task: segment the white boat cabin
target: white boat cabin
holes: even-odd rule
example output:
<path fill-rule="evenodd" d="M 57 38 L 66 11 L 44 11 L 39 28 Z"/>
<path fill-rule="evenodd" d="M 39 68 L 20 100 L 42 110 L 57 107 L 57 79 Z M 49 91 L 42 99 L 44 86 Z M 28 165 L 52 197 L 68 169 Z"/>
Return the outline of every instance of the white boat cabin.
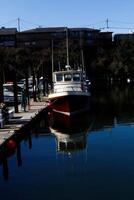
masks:
<path fill-rule="evenodd" d="M 63 71 L 53 72 L 53 80 L 54 86 L 53 91 L 54 93 L 61 92 L 73 91 L 77 91 L 81 92 L 85 90 L 86 92 L 86 76 L 85 72 L 84 72 L 81 70 L 66 70 L 68 71 Z"/>

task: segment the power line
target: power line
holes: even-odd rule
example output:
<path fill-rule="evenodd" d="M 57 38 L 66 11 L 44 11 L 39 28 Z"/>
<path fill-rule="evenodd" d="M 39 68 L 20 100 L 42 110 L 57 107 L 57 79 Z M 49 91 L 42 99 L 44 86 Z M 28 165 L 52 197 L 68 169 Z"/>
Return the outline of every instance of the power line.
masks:
<path fill-rule="evenodd" d="M 115 29 L 134 29 L 134 27 L 110 27 L 108 28 Z"/>
<path fill-rule="evenodd" d="M 31 22 L 30 22 L 26 20 L 24 20 L 18 17 L 18 18 L 11 20 L 8 21 L 0 24 L 1 27 L 6 25 L 10 25 L 9 26 L 14 23 L 15 23 L 16 27 L 17 27 L 19 32 L 21 31 L 21 24 L 24 24 L 22 25 L 26 24 L 30 24 L 34 26 L 35 27 L 41 27 L 41 25 Z"/>
<path fill-rule="evenodd" d="M 93 28 L 96 28 L 100 30 L 111 29 L 120 30 L 118 29 L 123 30 L 129 30 L 134 29 L 134 27 L 129 27 L 125 26 L 125 27 L 121 25 L 117 26 L 114 26 L 114 24 L 121 24 L 134 25 L 134 23 L 132 22 L 120 21 L 116 20 L 112 20 L 107 18 L 106 20 L 101 20 L 97 22 L 87 25 L 87 27 L 89 27 L 93 26 Z M 31 25 L 37 28 L 38 27 L 43 27 L 39 24 L 37 24 L 23 19 L 19 18 L 11 20 L 10 20 L 4 23 L 1 23 L 0 25 L 1 27 L 7 25 L 12 25 L 10 24 L 15 23 L 18 30 L 19 31 L 21 31 L 21 28 L 24 27 L 25 29 L 29 29 L 30 28 L 29 25 Z M 27 25 L 28 23 L 28 27 Z"/>
<path fill-rule="evenodd" d="M 99 24 L 105 23 L 105 20 L 101 21 L 100 21 L 87 25 L 90 26 L 88 25 L 93 26 Z"/>
<path fill-rule="evenodd" d="M 27 30 L 31 28 L 26 25 L 21 21 L 21 32 L 23 30 Z"/>
<path fill-rule="evenodd" d="M 4 23 L 1 23 L 0 26 L 3 26 L 7 24 L 10 24 L 17 21 L 17 19 L 13 19 L 13 20 L 8 21 Z"/>
<path fill-rule="evenodd" d="M 22 22 L 29 24 L 31 24 L 37 27 L 41 27 L 41 25 L 31 22 L 27 21 L 28 20 L 21 19 Z"/>
<path fill-rule="evenodd" d="M 129 22 L 123 21 L 113 20 L 109 20 L 109 22 L 114 23 L 129 24 L 134 24 L 134 22 Z"/>

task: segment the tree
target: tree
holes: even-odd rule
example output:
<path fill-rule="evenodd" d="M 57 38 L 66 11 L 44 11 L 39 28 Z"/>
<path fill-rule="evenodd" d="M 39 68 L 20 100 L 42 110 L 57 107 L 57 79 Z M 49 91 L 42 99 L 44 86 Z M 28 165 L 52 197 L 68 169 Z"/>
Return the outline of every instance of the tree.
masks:
<path fill-rule="evenodd" d="M 96 82 L 101 80 L 102 81 L 106 81 L 108 82 L 111 76 L 111 73 L 109 69 L 109 66 L 111 62 L 112 58 L 112 52 L 111 54 L 112 50 L 110 49 L 106 49 L 99 47 L 97 50 L 97 52 L 94 59 L 91 63 L 91 75 L 93 83 L 95 80 Z"/>
<path fill-rule="evenodd" d="M 4 101 L 3 90 L 4 74 L 4 70 L 5 62 L 6 51 L 5 53 L 5 48 L 1 47 L 0 48 L 0 103 L 2 103 Z"/>
<path fill-rule="evenodd" d="M 110 65 L 109 64 L 109 69 L 113 75 L 114 78 L 118 78 L 117 77 L 124 82 L 125 82 L 128 77 L 132 79 L 134 79 L 134 39 L 132 38 L 129 38 L 122 40 L 118 46 L 116 46 L 112 54 L 112 61 Z"/>

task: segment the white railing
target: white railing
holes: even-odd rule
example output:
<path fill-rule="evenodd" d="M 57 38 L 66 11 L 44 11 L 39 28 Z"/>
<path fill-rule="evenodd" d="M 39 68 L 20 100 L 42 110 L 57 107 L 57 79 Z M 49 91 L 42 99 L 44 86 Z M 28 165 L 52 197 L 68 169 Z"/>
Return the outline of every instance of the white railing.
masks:
<path fill-rule="evenodd" d="M 76 85 L 60 85 L 62 86 L 59 85 L 55 86 L 54 89 L 54 93 L 60 92 L 64 92 L 75 91 L 82 91 L 81 84 L 77 85 L 79 84 L 74 84 Z"/>

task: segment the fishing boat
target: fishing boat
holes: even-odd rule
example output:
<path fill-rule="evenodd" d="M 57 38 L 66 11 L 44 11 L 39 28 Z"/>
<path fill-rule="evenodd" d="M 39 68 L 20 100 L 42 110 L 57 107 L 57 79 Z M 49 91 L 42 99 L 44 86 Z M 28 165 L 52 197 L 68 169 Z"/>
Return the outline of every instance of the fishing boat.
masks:
<path fill-rule="evenodd" d="M 53 72 L 53 89 L 48 96 L 49 102 L 49 106 L 54 112 L 58 112 L 69 116 L 72 115 L 85 111 L 89 109 L 89 105 L 90 95 L 89 88 L 88 84 L 89 84 L 86 80 L 86 76 L 85 72 L 81 69 L 75 70 L 70 68 L 70 66 L 66 66 L 66 70 L 62 71 Z"/>
<path fill-rule="evenodd" d="M 89 109 L 89 100 L 90 94 L 88 88 L 89 83 L 86 80 L 86 74 L 84 68 L 84 64 L 83 51 L 81 51 L 82 53 L 82 66 L 80 69 L 79 67 L 76 69 L 72 69 L 69 64 L 69 60 L 68 41 L 68 31 L 66 28 L 66 36 L 67 64 L 63 70 L 54 71 L 53 49 L 53 41 L 52 44 L 52 74 L 53 84 L 52 89 L 49 94 L 48 96 L 49 104 L 49 108 L 50 108 L 55 112 L 61 113 L 68 116 L 72 115 L 85 111 Z"/>

